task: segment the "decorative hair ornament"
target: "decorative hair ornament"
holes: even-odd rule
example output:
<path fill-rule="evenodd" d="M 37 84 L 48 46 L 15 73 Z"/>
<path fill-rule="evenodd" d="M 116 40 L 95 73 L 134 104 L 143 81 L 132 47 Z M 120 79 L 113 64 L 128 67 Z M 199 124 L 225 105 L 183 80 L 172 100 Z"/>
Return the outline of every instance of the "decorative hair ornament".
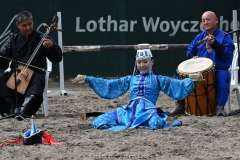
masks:
<path fill-rule="evenodd" d="M 153 57 L 150 49 L 140 49 L 142 50 L 137 50 L 136 59 L 137 60 L 150 59 L 150 61 L 152 57 Z"/>
<path fill-rule="evenodd" d="M 152 67 L 151 58 L 153 57 L 150 49 L 139 49 L 141 50 L 137 50 L 136 57 L 135 65 L 134 66 L 133 75 L 136 75 L 136 70 L 137 72 L 136 67 L 136 61 L 141 60 L 149 59 L 147 60 L 149 60 L 150 70 L 151 72 Z"/>

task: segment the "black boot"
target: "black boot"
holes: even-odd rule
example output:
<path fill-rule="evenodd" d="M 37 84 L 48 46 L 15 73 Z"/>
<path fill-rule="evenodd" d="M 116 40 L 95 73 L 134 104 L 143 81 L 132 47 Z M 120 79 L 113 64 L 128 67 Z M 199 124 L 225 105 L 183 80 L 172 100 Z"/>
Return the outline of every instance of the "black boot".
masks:
<path fill-rule="evenodd" d="M 34 103 L 36 99 L 37 98 L 33 95 L 32 95 L 25 97 L 23 104 L 22 103 L 21 107 L 15 109 L 15 110 L 16 119 L 20 120 L 18 121 L 23 120 L 23 118 L 31 117 L 33 115 L 28 114 L 30 113 L 30 109 Z"/>
<path fill-rule="evenodd" d="M 177 115 L 182 114 L 186 114 L 185 111 L 185 101 L 183 100 L 179 100 L 175 102 L 175 106 L 173 110 L 168 113 L 169 116 Z"/>

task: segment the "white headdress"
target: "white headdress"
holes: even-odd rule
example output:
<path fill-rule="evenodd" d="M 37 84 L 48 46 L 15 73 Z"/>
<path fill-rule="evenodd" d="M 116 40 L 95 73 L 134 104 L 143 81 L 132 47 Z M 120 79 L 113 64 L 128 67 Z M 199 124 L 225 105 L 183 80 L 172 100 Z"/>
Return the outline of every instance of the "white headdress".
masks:
<path fill-rule="evenodd" d="M 150 49 L 140 49 L 142 50 L 137 50 L 136 59 L 137 60 L 150 59 L 150 61 L 152 57 L 153 57 Z"/>
<path fill-rule="evenodd" d="M 137 50 L 136 57 L 135 65 L 134 68 L 133 75 L 137 74 L 136 73 L 136 62 L 137 60 L 141 60 L 148 59 L 149 61 L 150 68 L 149 66 L 150 72 L 152 69 L 152 65 L 151 58 L 153 57 L 150 49 L 139 49 L 141 50 Z"/>

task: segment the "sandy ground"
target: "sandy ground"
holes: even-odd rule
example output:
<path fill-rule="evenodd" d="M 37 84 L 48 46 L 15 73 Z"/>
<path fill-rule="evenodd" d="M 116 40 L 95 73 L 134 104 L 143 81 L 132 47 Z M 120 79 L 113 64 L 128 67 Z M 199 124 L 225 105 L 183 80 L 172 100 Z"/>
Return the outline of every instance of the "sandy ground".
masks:
<path fill-rule="evenodd" d="M 169 123 L 179 119 L 183 120 L 183 125 L 179 127 L 155 130 L 141 129 L 128 130 L 115 132 L 103 130 L 91 129 L 92 117 L 85 121 L 83 119 L 83 114 L 87 112 L 96 111 L 105 112 L 116 108 L 128 102 L 128 93 L 114 100 L 106 100 L 99 97 L 89 88 L 87 84 L 80 84 L 72 85 L 69 81 L 65 81 L 64 89 L 67 91 L 67 95 L 56 95 L 49 97 L 48 101 L 49 105 L 49 116 L 45 118 L 42 112 L 42 107 L 36 114 L 36 122 L 37 128 L 43 130 L 47 133 L 52 135 L 56 141 L 65 143 L 58 145 L 46 145 L 40 144 L 27 146 L 21 143 L 17 144 L 3 145 L 0 149 L 0 159 L 28 159 L 26 160 L 51 159 L 57 160 L 66 159 L 88 160 L 99 159 L 132 159 L 138 159 L 157 160 L 161 159 L 180 160 L 188 159 L 197 160 L 230 160 L 240 159 L 240 134 L 239 129 L 240 123 L 239 118 L 240 114 L 226 117 L 206 116 L 201 117 L 193 116 L 177 116 L 168 118 Z M 0 122 L 1 130 L 0 141 L 17 139 L 23 136 L 24 132 L 31 128 L 31 123 L 14 119 L 5 119 Z M 165 111 L 170 111 L 174 105 L 174 100 L 161 93 L 158 100 L 157 105 Z M 50 81 L 49 88 L 53 94 L 60 90 L 59 82 Z M 238 106 L 235 92 L 232 90 L 231 95 L 232 110 L 237 110 Z M 72 95 L 69 93 L 74 93 L 79 95 Z"/>

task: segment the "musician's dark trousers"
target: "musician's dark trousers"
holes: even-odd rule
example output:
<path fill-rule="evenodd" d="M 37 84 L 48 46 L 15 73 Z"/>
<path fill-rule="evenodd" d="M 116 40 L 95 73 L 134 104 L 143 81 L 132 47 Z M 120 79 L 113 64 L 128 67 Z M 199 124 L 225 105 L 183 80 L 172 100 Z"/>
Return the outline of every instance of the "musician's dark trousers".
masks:
<path fill-rule="evenodd" d="M 25 93 L 26 94 L 22 94 L 18 93 L 18 107 L 22 107 L 21 106 L 23 103 L 25 98 L 30 96 L 33 95 L 37 98 L 36 99 L 34 103 L 31 106 L 29 110 L 27 115 L 30 116 L 36 113 L 38 110 L 40 106 L 43 101 L 43 93 L 45 85 L 45 74 L 43 73 L 35 73 L 35 74 L 31 80 Z M 6 84 L 7 81 L 12 74 L 12 72 L 5 72 L 7 73 L 0 74 L 0 114 L 3 114 L 6 110 L 7 109 L 9 113 L 12 107 L 16 107 L 16 102 L 15 91 L 7 87 Z M 15 103 L 13 104 L 12 105 L 12 100 Z"/>

